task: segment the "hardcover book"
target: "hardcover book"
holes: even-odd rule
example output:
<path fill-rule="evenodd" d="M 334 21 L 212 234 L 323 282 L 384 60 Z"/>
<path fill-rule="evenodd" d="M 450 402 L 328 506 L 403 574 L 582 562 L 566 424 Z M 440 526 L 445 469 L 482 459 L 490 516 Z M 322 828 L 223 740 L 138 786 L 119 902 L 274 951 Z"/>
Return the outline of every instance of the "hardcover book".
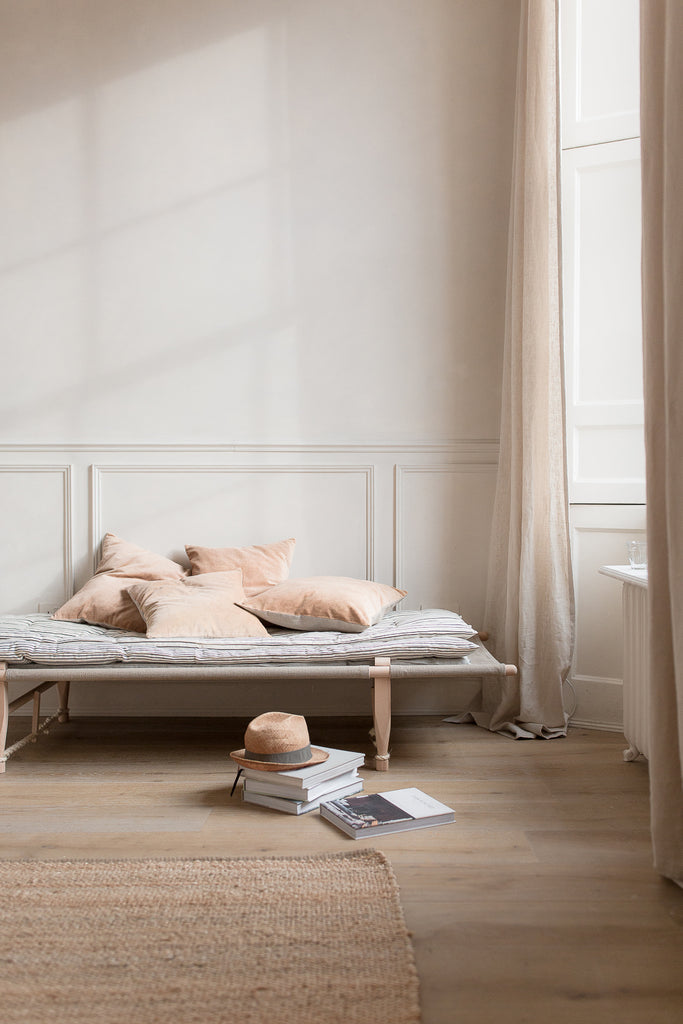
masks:
<path fill-rule="evenodd" d="M 267 773 L 271 784 L 289 788 L 296 788 L 302 790 L 344 773 L 353 769 L 364 765 L 365 757 L 363 753 L 326 747 L 317 743 L 317 748 L 329 752 L 329 757 L 323 762 L 302 768 Z M 242 769 L 245 780 L 251 779 L 255 780 L 262 779 L 264 774 L 262 770 L 246 767 Z"/>
<path fill-rule="evenodd" d="M 455 811 L 417 788 L 407 788 L 378 794 L 366 794 L 323 801 L 320 806 L 320 814 L 354 839 L 379 835 L 449 823 L 455 821 Z"/>
<path fill-rule="evenodd" d="M 297 815 L 306 813 L 317 808 L 325 797 L 321 796 L 311 800 L 293 799 L 284 798 L 252 791 L 250 780 L 246 780 L 243 789 L 243 801 L 249 803 L 272 808 L 288 813 Z M 330 795 L 335 798 L 347 796 L 361 792 L 363 785 L 363 781 L 359 776 L 356 781 L 336 788 Z"/>
<path fill-rule="evenodd" d="M 357 768 L 353 768 L 349 771 L 334 777 L 312 785 L 301 787 L 272 781 L 270 777 L 273 773 L 261 772 L 261 778 L 255 778 L 251 776 L 245 780 L 245 785 L 250 793 L 254 793 L 288 799 L 310 801 L 320 797 L 334 798 L 330 795 L 342 787 L 360 780 Z"/>

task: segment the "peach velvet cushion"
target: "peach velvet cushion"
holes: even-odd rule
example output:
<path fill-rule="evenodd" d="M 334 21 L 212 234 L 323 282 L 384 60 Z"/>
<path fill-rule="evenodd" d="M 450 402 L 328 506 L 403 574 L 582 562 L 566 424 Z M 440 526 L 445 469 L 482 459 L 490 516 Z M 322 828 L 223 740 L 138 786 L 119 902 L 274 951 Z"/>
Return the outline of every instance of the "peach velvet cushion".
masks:
<path fill-rule="evenodd" d="M 275 543 L 237 548 L 212 548 L 186 545 L 185 549 L 189 558 L 193 575 L 237 569 L 241 569 L 245 594 L 249 597 L 259 593 L 287 579 L 294 552 L 295 538 L 290 538 Z"/>
<path fill-rule="evenodd" d="M 179 579 L 187 575 L 186 570 L 179 564 L 164 556 L 156 554 L 130 542 L 124 540 L 111 533 L 107 533 L 103 540 L 100 560 L 95 573 L 108 572 L 116 576 L 133 577 L 137 579 L 155 580 L 160 579 Z"/>
<path fill-rule="evenodd" d="M 77 621 L 135 632 L 145 632 L 145 624 L 135 605 L 127 593 L 127 588 L 138 581 L 132 578 L 118 577 L 105 573 L 94 576 L 69 600 L 54 613 L 53 618 L 58 620 Z"/>
<path fill-rule="evenodd" d="M 245 637 L 268 636 L 267 630 L 259 619 L 235 603 L 244 599 L 241 570 L 191 576 L 178 581 L 153 581 L 131 585 L 128 592 L 144 619 L 149 637 Z"/>
<path fill-rule="evenodd" d="M 312 631 L 331 630 L 346 632 L 360 632 L 376 622 L 405 596 L 406 592 L 385 584 L 345 577 L 320 576 L 289 580 L 242 602 L 244 607 L 268 622 L 287 628 Z"/>
<path fill-rule="evenodd" d="M 60 620 L 78 621 L 136 632 L 145 632 L 145 623 L 137 608 L 127 593 L 128 586 L 139 581 L 158 579 L 179 580 L 187 574 L 182 566 L 163 556 L 154 553 L 107 532 L 102 543 L 102 553 L 94 576 L 71 598 L 54 613 L 53 618 Z"/>

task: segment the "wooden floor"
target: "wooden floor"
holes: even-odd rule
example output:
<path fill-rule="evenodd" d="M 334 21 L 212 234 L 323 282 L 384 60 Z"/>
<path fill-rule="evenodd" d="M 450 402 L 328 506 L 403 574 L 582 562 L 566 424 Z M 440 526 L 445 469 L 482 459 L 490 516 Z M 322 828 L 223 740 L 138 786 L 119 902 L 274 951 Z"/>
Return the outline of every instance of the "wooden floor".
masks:
<path fill-rule="evenodd" d="M 456 824 L 392 836 L 371 842 L 389 856 L 397 875 L 420 974 L 424 1024 L 570 1024 L 679 1024 L 683 1018 L 683 891 L 653 872 L 648 824 L 647 764 L 622 761 L 622 736 L 573 728 L 566 740 L 516 742 L 470 726 L 455 726 L 434 718 L 395 719 L 390 773 L 364 772 L 366 792 L 417 785 L 456 809 Z M 17 753 L 0 779 L 0 856 L 5 858 L 126 857 L 296 855 L 358 847 L 314 812 L 299 818 L 247 805 L 229 796 L 233 773 L 226 751 L 241 746 L 246 720 L 75 719 Z M 371 753 L 366 719 L 308 720 L 312 741 Z"/>

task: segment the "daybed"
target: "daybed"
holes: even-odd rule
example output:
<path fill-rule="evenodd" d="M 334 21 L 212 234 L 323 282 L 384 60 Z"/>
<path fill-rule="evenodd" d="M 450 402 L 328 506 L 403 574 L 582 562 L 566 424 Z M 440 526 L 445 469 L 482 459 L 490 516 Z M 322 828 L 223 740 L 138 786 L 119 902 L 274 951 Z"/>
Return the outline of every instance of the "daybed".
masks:
<path fill-rule="evenodd" d="M 516 674 L 516 667 L 499 663 L 482 645 L 478 634 L 455 613 L 436 609 L 415 612 L 393 610 L 363 632 L 304 631 L 269 627 L 267 636 L 221 639 L 151 638 L 145 634 L 56 619 L 44 614 L 0 616 L 0 772 L 4 772 L 7 759 L 55 720 L 67 722 L 70 682 L 114 684 L 122 680 L 147 681 L 257 680 L 278 682 L 290 679 L 330 680 L 365 679 L 371 683 L 376 770 L 388 770 L 391 721 L 391 679 L 450 678 Z M 32 732 L 10 746 L 5 747 L 9 714 L 33 702 Z M 40 723 L 41 694 L 55 685 L 59 692 L 59 711 Z M 9 701 L 9 684 L 21 684 L 21 695 Z"/>

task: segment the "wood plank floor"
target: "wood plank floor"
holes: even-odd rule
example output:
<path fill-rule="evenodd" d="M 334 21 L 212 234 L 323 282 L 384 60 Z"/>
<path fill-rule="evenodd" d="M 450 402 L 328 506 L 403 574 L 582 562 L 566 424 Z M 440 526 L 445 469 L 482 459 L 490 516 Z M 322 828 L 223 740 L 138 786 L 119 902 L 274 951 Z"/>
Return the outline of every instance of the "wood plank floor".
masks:
<path fill-rule="evenodd" d="M 610 733 L 572 729 L 567 740 L 516 742 L 470 726 L 454 726 L 436 718 L 398 718 L 394 723 L 391 772 L 363 771 L 366 792 L 417 785 L 456 809 L 456 824 L 376 839 L 371 844 L 387 853 L 396 871 L 420 973 L 423 1024 L 571 1024 L 618 1021 L 622 1024 L 679 1024 L 683 1017 L 683 891 L 653 872 L 649 834 L 647 764 L 622 762 L 623 737 Z M 352 849 L 358 846 L 314 813 L 299 818 L 247 805 L 229 795 L 234 773 L 226 752 L 241 746 L 246 720 L 111 719 L 78 719 L 52 730 L 11 758 L 0 784 L 0 854 L 3 858 L 126 857 L 295 855 Z M 365 719 L 308 720 L 312 741 L 372 753 Z"/>

